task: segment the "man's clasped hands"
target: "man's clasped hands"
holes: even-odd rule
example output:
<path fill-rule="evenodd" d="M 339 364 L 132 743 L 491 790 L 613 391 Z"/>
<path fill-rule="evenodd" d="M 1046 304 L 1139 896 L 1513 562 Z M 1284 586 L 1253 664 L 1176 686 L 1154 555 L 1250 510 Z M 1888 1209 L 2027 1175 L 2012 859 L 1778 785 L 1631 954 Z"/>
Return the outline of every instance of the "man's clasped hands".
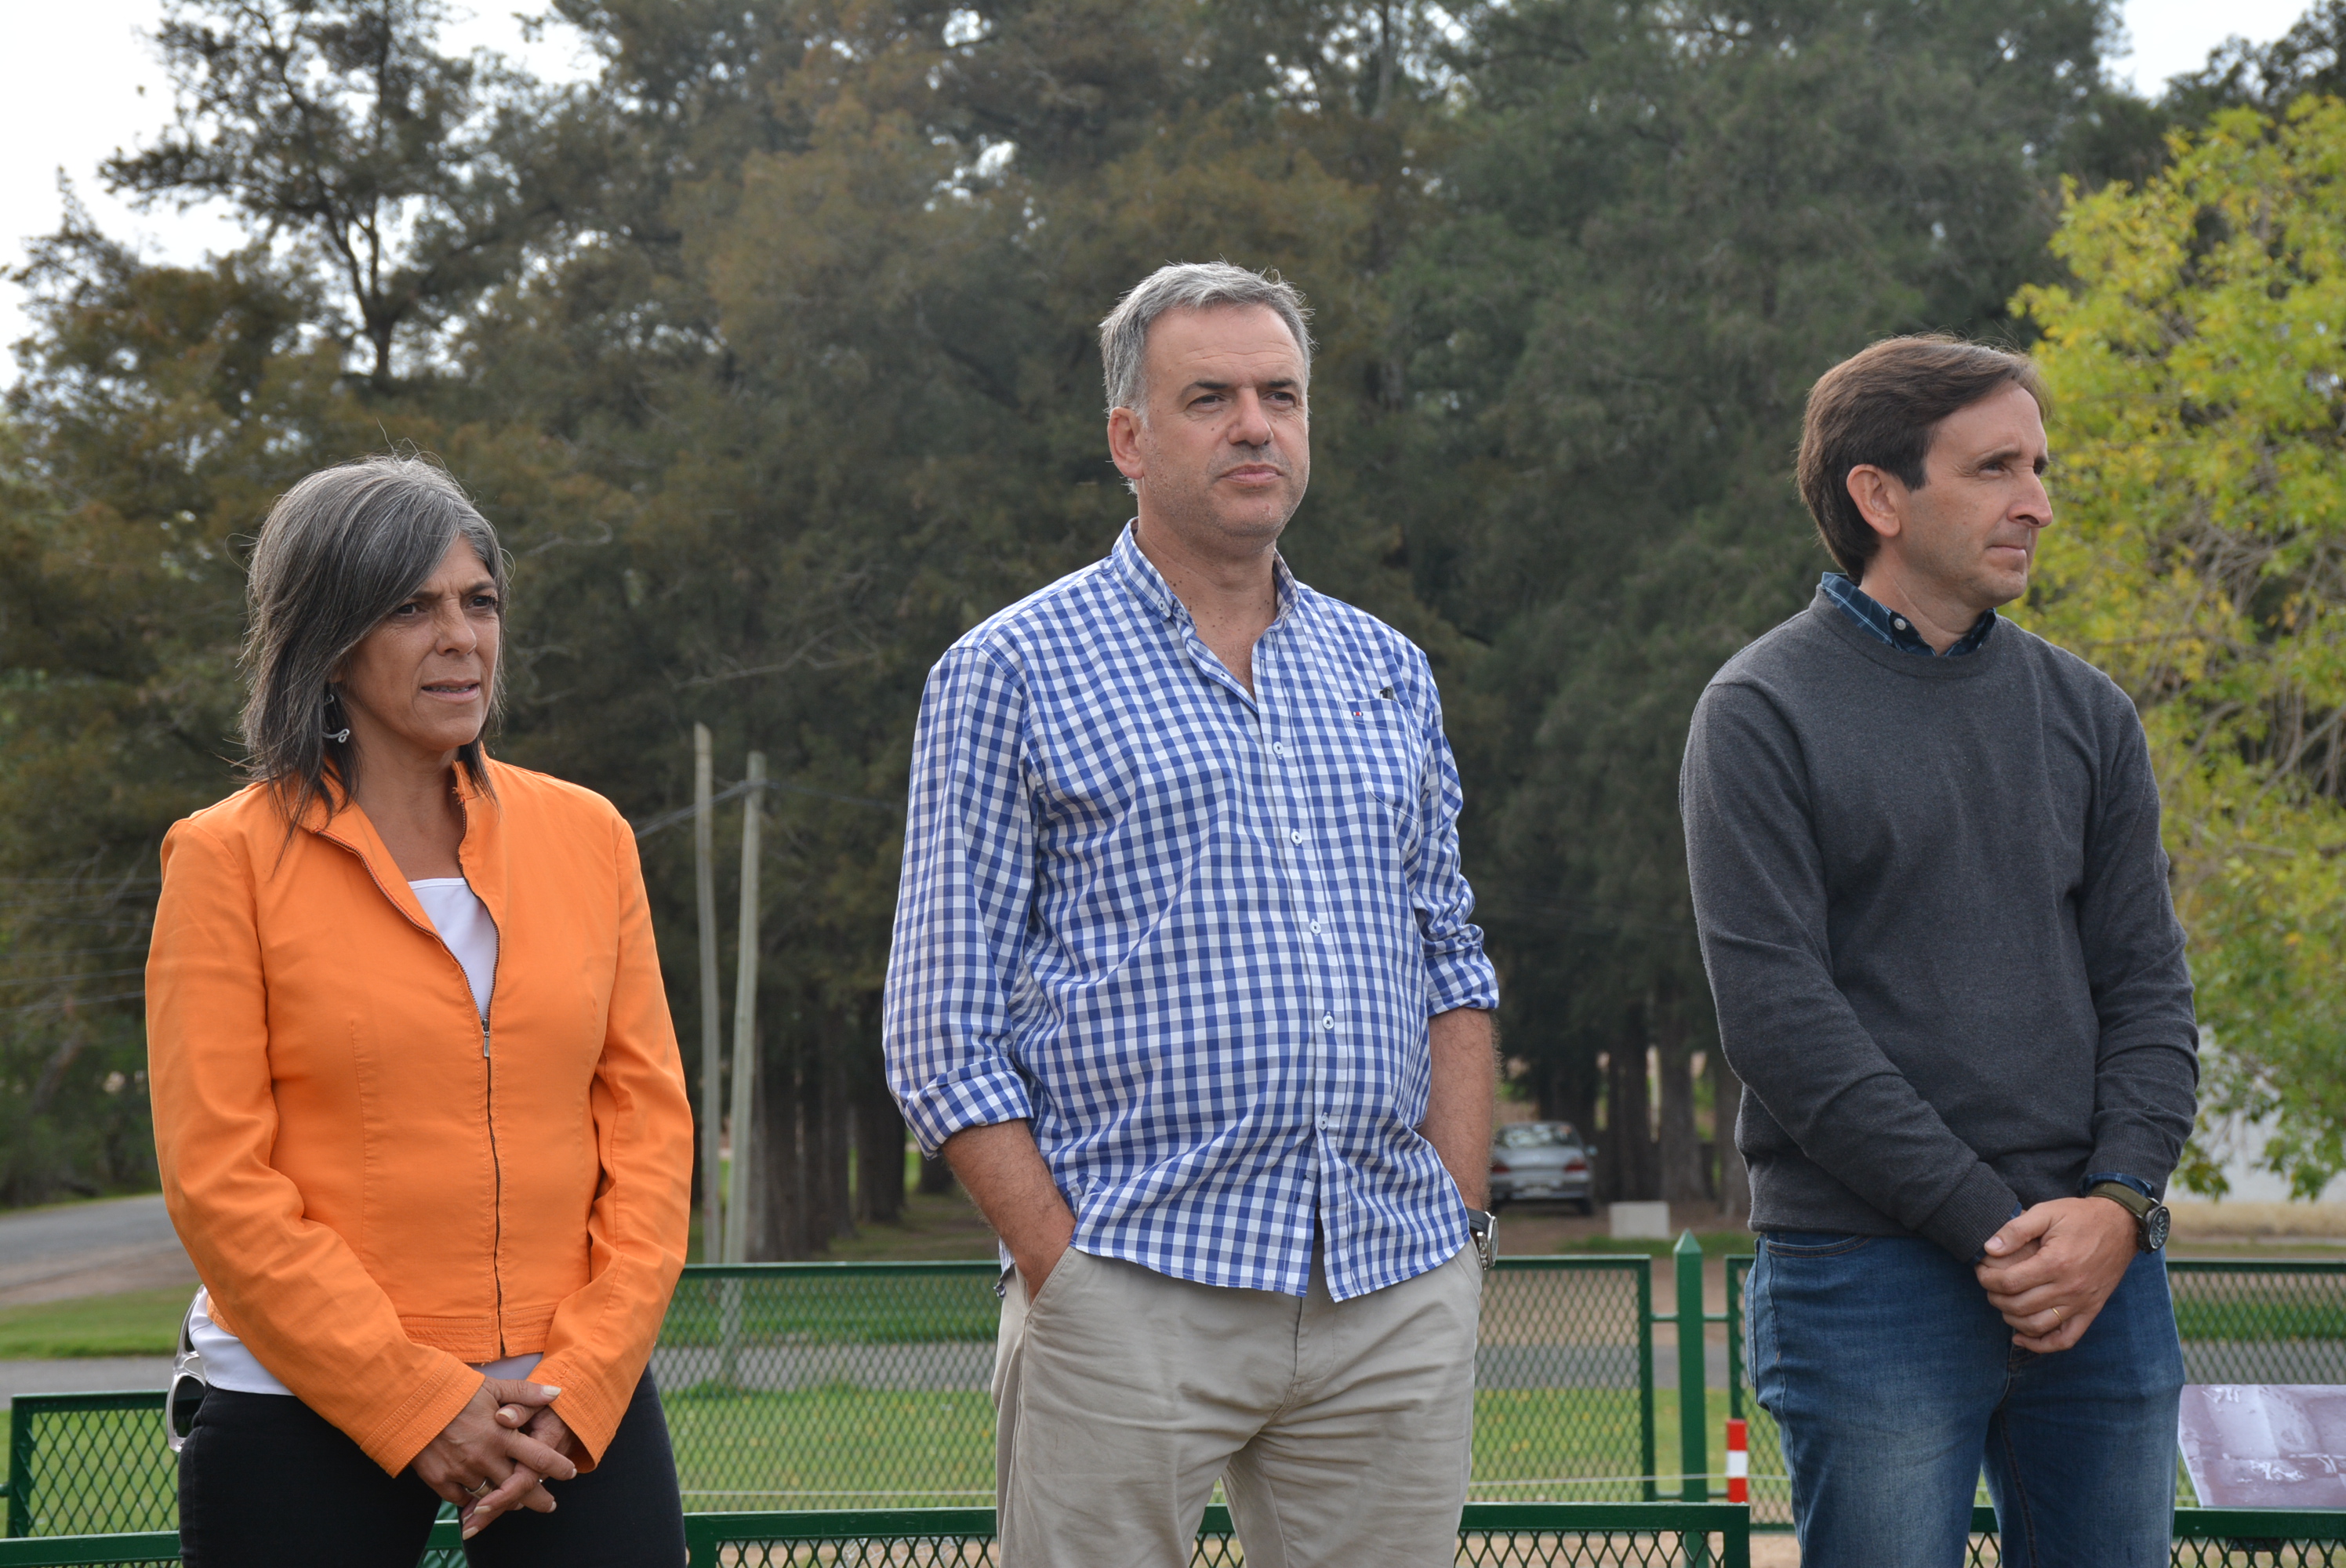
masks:
<path fill-rule="evenodd" d="M 2014 1333 L 2014 1344 L 2040 1354 L 2065 1350 L 2076 1344 L 2121 1279 L 2138 1250 L 2135 1217 L 2118 1204 L 2096 1196 L 2042 1202 L 2016 1216 L 1985 1243 L 1986 1259 L 1976 1266 L 1977 1278 Z"/>

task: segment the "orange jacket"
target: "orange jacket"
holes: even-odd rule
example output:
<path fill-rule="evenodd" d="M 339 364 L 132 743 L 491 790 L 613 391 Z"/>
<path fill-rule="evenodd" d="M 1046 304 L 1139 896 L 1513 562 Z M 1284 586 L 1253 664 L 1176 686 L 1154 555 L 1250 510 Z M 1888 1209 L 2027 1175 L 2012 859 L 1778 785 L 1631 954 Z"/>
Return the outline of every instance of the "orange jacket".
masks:
<path fill-rule="evenodd" d="M 468 1363 L 542 1350 L 534 1380 L 564 1389 L 555 1407 L 583 1446 L 582 1470 L 603 1452 L 646 1365 L 686 1251 L 693 1129 L 632 833 L 607 801 L 583 789 L 492 761 L 493 799 L 465 784 L 462 869 L 495 922 L 500 945 L 485 1030 L 465 978 L 362 809 L 315 810 L 291 840 L 271 793 L 255 785 L 174 825 L 162 848 L 163 879 L 147 975 L 151 1086 L 162 1186 L 178 1231 L 213 1298 L 213 1313 L 294 1393 L 398 1474 L 480 1386 Z"/>

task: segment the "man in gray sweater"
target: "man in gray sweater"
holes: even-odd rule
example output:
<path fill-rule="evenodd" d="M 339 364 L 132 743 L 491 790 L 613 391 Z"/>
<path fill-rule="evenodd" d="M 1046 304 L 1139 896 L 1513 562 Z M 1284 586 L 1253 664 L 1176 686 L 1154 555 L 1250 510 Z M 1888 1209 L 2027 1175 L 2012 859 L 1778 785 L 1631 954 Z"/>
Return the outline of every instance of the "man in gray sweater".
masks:
<path fill-rule="evenodd" d="M 2195 1114 L 2197 1032 L 2144 729 L 2127 697 L 2091 666 L 1994 615 L 2025 592 L 2038 536 L 2051 523 L 2040 384 L 2024 358 L 1943 338 L 1879 342 L 1826 374 L 1810 392 L 1799 471 L 1803 495 L 1843 575 L 1828 574 L 1809 607 L 1736 655 L 1713 678 L 1695 711 L 1680 787 L 1694 904 L 1727 1057 L 1746 1086 L 1735 1136 L 1749 1165 L 1760 1256 L 1749 1284 L 1753 1379 L 1781 1431 L 1805 1568 L 1914 1568 L 1963 1562 L 1975 1480 L 1984 1466 L 2008 1564 L 2166 1565 L 2181 1361 L 2163 1267 L 2163 1188 Z"/>

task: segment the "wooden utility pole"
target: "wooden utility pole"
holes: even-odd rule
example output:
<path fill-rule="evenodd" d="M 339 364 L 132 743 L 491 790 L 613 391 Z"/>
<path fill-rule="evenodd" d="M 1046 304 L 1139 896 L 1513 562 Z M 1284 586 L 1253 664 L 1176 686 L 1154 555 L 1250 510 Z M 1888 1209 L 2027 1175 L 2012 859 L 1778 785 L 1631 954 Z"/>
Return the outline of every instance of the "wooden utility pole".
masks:
<path fill-rule="evenodd" d="M 759 873 L 761 800 L 766 762 L 761 752 L 748 753 L 743 819 L 731 1095 L 731 1163 L 729 1175 L 724 1262 L 747 1262 L 750 1177 L 755 1127 L 754 1102 L 755 1018 L 759 960 Z"/>
<path fill-rule="evenodd" d="M 719 983 L 713 859 L 713 738 L 705 724 L 694 726 L 695 769 L 695 817 L 694 829 L 700 973 L 700 998 L 703 1207 L 702 1262 L 717 1261 L 722 1257 L 722 1084 L 720 1067 Z"/>

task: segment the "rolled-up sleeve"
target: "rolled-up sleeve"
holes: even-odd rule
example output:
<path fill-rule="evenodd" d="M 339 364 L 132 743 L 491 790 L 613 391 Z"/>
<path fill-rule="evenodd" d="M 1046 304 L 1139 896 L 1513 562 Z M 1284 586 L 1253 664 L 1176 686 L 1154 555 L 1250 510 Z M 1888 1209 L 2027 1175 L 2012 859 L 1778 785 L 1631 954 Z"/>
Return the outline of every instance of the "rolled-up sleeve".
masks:
<path fill-rule="evenodd" d="M 923 698 L 912 759 L 904 851 L 883 1007 L 883 1043 L 888 1080 L 909 1127 L 930 1154 L 962 1129 L 1030 1117 L 1028 1085 L 1010 1054 L 1011 993 L 1021 966 L 1035 882 L 1035 831 L 1024 759 L 1025 697 L 1017 674 L 984 647 L 951 649 L 932 671 Z"/>
<path fill-rule="evenodd" d="M 1465 1008 L 1493 1010 L 1498 1005 L 1497 976 L 1485 952 L 1482 930 L 1471 921 L 1475 899 L 1463 871 L 1457 823 L 1464 799 L 1454 757 L 1443 727 L 1440 705 L 1430 670 L 1422 664 L 1416 672 L 1429 713 L 1427 744 L 1420 789 L 1425 831 L 1404 869 L 1426 959 L 1428 1015 Z"/>

